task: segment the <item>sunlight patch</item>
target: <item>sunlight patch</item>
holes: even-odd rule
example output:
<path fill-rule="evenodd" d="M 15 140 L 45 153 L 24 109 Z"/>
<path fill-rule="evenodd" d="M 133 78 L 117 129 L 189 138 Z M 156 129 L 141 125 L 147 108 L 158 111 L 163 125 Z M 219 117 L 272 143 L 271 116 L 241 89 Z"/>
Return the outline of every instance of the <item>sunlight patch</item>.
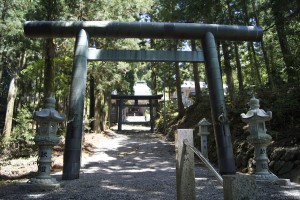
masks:
<path fill-rule="evenodd" d="M 99 170 L 100 170 L 100 167 L 91 167 L 87 169 L 86 168 L 85 173 L 94 173 Z"/>
<path fill-rule="evenodd" d="M 122 190 L 132 192 L 136 192 L 139 190 L 122 187 L 119 187 L 111 185 L 106 185 L 101 187 L 106 188 L 112 190 Z"/>
<path fill-rule="evenodd" d="M 300 191 L 298 190 L 289 190 L 287 191 L 283 191 L 282 193 L 287 196 L 292 197 L 299 197 L 300 195 Z"/>
<path fill-rule="evenodd" d="M 136 169 L 122 170 L 119 172 L 128 172 L 133 173 L 148 172 L 154 172 L 157 170 L 155 169 L 146 168 L 144 169 Z"/>
<path fill-rule="evenodd" d="M 44 194 L 29 194 L 28 196 L 27 194 L 28 198 L 38 199 L 46 195 Z"/>
<path fill-rule="evenodd" d="M 207 178 L 195 178 L 195 180 L 202 181 L 207 181 L 209 179 Z"/>

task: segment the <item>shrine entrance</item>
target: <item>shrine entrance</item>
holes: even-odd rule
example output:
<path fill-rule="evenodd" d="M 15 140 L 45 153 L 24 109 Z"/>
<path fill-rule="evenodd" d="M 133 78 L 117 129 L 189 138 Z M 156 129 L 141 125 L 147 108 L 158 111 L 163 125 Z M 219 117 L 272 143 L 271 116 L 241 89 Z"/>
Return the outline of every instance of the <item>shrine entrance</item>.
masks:
<path fill-rule="evenodd" d="M 66 180 L 78 179 L 80 171 L 83 124 L 84 101 L 87 72 L 87 62 L 96 60 L 101 61 L 131 61 L 192 62 L 204 62 L 209 92 L 212 115 L 212 119 L 216 143 L 219 167 L 220 174 L 235 174 L 235 165 L 231 140 L 231 136 L 227 114 L 217 49 L 215 40 L 248 41 L 259 41 L 262 39 L 263 31 L 260 27 L 210 24 L 186 23 L 175 23 L 133 22 L 86 21 L 36 21 L 34 22 L 25 22 L 24 27 L 25 36 L 33 38 L 57 38 L 76 37 L 73 70 L 71 86 L 66 139 L 64 156 L 63 179 Z M 158 51 L 136 50 L 106 50 L 89 48 L 89 37 L 112 38 L 144 38 L 196 40 L 198 39 L 202 41 L 203 51 Z"/>
<path fill-rule="evenodd" d="M 154 107 L 158 106 L 155 102 L 160 99 L 161 99 L 163 95 L 111 95 L 111 100 L 116 100 L 116 104 L 111 105 L 116 108 L 117 108 L 118 130 L 118 131 L 122 131 L 122 125 L 124 121 L 124 116 L 123 111 L 125 107 L 128 107 L 136 109 L 139 108 L 149 108 L 150 110 L 150 122 L 151 132 L 154 132 L 155 122 L 155 118 Z M 133 111 L 133 115 L 138 116 L 142 114 L 139 110 L 137 111 Z M 127 100 L 134 100 L 134 104 L 127 104 L 123 103 Z M 145 101 L 149 102 L 147 103 L 139 104 L 139 100 Z M 142 116 L 146 118 L 146 117 L 147 116 L 143 115 Z"/>

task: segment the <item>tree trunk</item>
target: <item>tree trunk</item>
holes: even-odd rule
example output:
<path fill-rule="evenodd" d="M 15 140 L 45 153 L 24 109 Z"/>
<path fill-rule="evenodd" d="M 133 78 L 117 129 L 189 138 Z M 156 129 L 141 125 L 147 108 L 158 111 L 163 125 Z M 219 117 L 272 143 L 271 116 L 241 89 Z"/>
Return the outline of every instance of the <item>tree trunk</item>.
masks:
<path fill-rule="evenodd" d="M 50 39 L 46 39 L 46 51 L 45 60 L 44 79 L 44 98 L 46 98 L 50 96 L 54 96 L 54 81 L 55 75 L 54 60 L 55 48 L 54 43 L 52 38 L 48 38 Z"/>
<path fill-rule="evenodd" d="M 8 95 L 7 100 L 7 107 L 5 121 L 4 127 L 2 135 L 2 143 L 6 143 L 9 139 L 11 134 L 13 117 L 14 111 L 14 106 L 17 93 L 18 87 L 17 89 L 16 78 L 15 76 L 11 81 L 10 83 Z"/>
<path fill-rule="evenodd" d="M 0 83 L 4 83 L 2 81 L 3 72 L 4 68 L 3 70 L 4 67 L 0 67 Z M 1 93 L 2 91 L 2 87 L 0 91 Z M 1 60 L 1 56 L 0 58 Z"/>
<path fill-rule="evenodd" d="M 169 70 L 168 73 L 168 81 L 169 79 L 168 84 L 168 95 L 170 100 L 172 95 L 171 91 L 172 87 L 171 88 L 170 80 L 172 80 L 171 75 L 171 70 Z"/>
<path fill-rule="evenodd" d="M 259 69 L 260 69 L 260 65 L 257 60 L 256 52 L 255 51 L 253 42 L 250 43 L 251 50 L 253 57 L 254 63 L 254 67 L 256 78 L 257 81 L 260 86 L 262 82 L 261 80 L 261 77 Z"/>
<path fill-rule="evenodd" d="M 226 78 L 226 82 L 228 86 L 228 91 L 229 95 L 232 105 L 234 104 L 234 85 L 232 73 L 232 69 L 230 61 L 230 57 L 229 46 L 227 42 L 223 42 L 222 45 L 223 52 L 224 58 L 224 63 Z"/>
<path fill-rule="evenodd" d="M 177 96 L 178 112 L 178 117 L 182 117 L 184 114 L 184 106 L 182 101 L 181 84 L 180 74 L 179 63 L 177 62 L 175 62 L 175 70 L 176 84 Z"/>
<path fill-rule="evenodd" d="M 107 129 L 108 113 L 108 103 L 110 100 L 110 93 L 102 92 L 98 92 L 99 95 L 98 96 L 96 99 L 95 103 L 96 107 L 95 116 L 95 121 L 93 130 L 98 133 Z"/>
<path fill-rule="evenodd" d="M 250 77 L 251 77 L 250 80 L 252 83 L 249 83 L 252 85 L 257 84 L 257 81 L 255 77 L 256 77 L 255 74 L 254 66 L 253 57 L 251 51 L 250 42 L 247 42 L 248 60 L 249 58 L 250 64 L 250 74 L 251 72 Z"/>
<path fill-rule="evenodd" d="M 263 54 L 264 61 L 266 69 L 268 76 L 268 78 L 271 88 L 274 89 L 274 81 L 271 73 L 269 60 L 266 49 L 265 48 L 264 42 L 262 38 L 261 42 L 261 46 Z M 254 1 L 252 1 L 252 7 L 254 15 L 255 20 L 256 22 L 256 26 L 260 26 L 260 22 L 259 17 L 257 13 L 257 9 Z"/>
<path fill-rule="evenodd" d="M 101 131 L 101 125 L 100 127 L 101 119 L 101 111 L 100 113 L 101 105 L 101 95 L 102 95 L 98 90 L 97 94 L 98 94 L 97 98 L 95 98 L 95 118 L 93 130 L 97 133 L 100 133 Z"/>
<path fill-rule="evenodd" d="M 109 124 L 106 122 L 109 122 L 109 111 L 110 113 L 109 105 L 111 100 L 110 96 L 110 92 L 105 92 L 104 95 L 103 111 L 103 117 L 104 115 L 103 119 L 102 124 L 103 122 L 103 130 L 104 132 L 107 128 L 107 124 Z"/>
<path fill-rule="evenodd" d="M 152 86 L 151 91 L 152 89 L 152 95 L 156 95 L 157 93 L 157 77 L 156 66 L 155 68 L 156 64 L 157 63 L 151 63 L 151 78 Z M 159 106 L 156 106 L 155 109 L 156 114 L 158 111 L 159 113 L 159 108 L 160 110 Z M 158 105 L 159 104 L 159 100 L 157 100 L 159 99 L 155 100 L 154 104 Z"/>
<path fill-rule="evenodd" d="M 193 73 L 195 85 L 195 100 L 196 102 L 194 103 L 200 102 L 201 98 L 201 93 L 200 82 L 199 75 L 198 64 L 195 62 L 193 62 Z M 196 51 L 196 47 L 195 40 L 191 40 L 192 51 Z"/>
<path fill-rule="evenodd" d="M 100 111 L 99 109 L 100 113 L 100 131 L 104 131 L 105 129 L 105 94 L 103 91 L 102 96 L 100 99 Z"/>
<path fill-rule="evenodd" d="M 4 143 L 8 141 L 10 137 L 12 129 L 13 116 L 14 114 L 15 102 L 18 90 L 17 83 L 17 75 L 16 75 L 11 79 L 8 92 L 7 102 L 7 106 L 5 118 L 5 122 L 2 135 L 1 138 L 2 142 Z M 24 51 L 20 56 L 18 61 L 19 61 L 18 66 L 20 70 L 24 69 L 26 62 L 26 51 Z"/>
<path fill-rule="evenodd" d="M 270 84 L 272 90 L 275 89 L 275 85 L 271 70 L 270 65 L 269 59 L 264 43 L 263 39 L 261 42 L 261 46 L 263 54 L 265 64 L 267 73 L 268 75 L 268 80 Z"/>
<path fill-rule="evenodd" d="M 153 88 L 152 86 L 151 90 L 152 88 L 152 94 L 157 94 L 157 77 L 154 64 L 152 62 L 151 65 L 151 80 Z"/>
<path fill-rule="evenodd" d="M 237 43 L 235 42 L 234 44 L 235 58 L 237 70 L 237 75 L 239 87 L 239 92 L 242 92 L 244 90 L 243 77 L 241 68 L 241 64 L 239 55 L 239 51 Z"/>
<path fill-rule="evenodd" d="M 286 3 L 283 1 L 273 1 L 275 0 L 271 1 L 272 7 L 272 12 L 274 17 L 277 34 L 281 50 L 283 57 L 284 62 L 286 66 L 286 71 L 288 78 L 288 82 L 292 82 L 297 79 L 297 73 L 295 73 L 294 67 L 294 58 L 290 50 L 285 31 L 285 20 L 284 15 L 282 9 L 282 4 Z"/>
<path fill-rule="evenodd" d="M 249 58 L 251 70 L 251 78 L 250 80 L 254 83 L 250 83 L 252 84 L 259 85 L 261 82 L 260 76 L 258 68 L 258 66 L 256 66 L 255 55 L 253 53 L 255 52 L 251 49 L 253 49 L 253 42 L 247 42 L 247 49 L 249 53 Z M 242 1 L 243 3 L 242 2 L 243 9 L 245 14 L 244 21 L 246 25 L 249 25 L 249 20 L 250 18 L 248 12 L 248 5 L 247 1 Z"/>
<path fill-rule="evenodd" d="M 89 92 L 90 96 L 89 101 L 90 99 L 89 110 L 89 117 L 90 123 L 90 127 L 93 131 L 95 116 L 95 91 L 94 93 L 95 87 L 95 81 L 93 75 L 90 75 L 90 90 Z"/>
<path fill-rule="evenodd" d="M 48 38 L 46 39 L 45 48 L 45 57 L 44 78 L 44 98 L 46 98 L 50 96 L 54 96 L 55 91 L 55 82 L 54 84 L 55 76 L 54 60 L 55 52 L 55 48 L 54 39 L 52 38 Z M 46 8 L 46 17 L 48 21 L 55 20 L 58 16 L 58 10 L 59 12 L 58 2 L 56 1 L 50 0 L 52 1 L 45 1 L 43 6 Z"/>
<path fill-rule="evenodd" d="M 107 98 L 107 124 L 109 129 L 111 126 L 111 112 L 112 108 L 111 99 L 111 95 L 112 94 L 108 93 Z"/>

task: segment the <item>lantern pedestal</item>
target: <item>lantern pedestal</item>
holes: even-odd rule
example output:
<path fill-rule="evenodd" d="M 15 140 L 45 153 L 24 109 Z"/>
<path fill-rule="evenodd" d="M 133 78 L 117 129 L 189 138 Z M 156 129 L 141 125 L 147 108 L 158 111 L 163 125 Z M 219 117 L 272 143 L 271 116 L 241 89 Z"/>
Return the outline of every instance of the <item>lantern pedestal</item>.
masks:
<path fill-rule="evenodd" d="M 254 174 L 251 174 L 256 177 L 256 180 L 261 181 L 267 180 L 268 181 L 277 181 L 278 179 L 278 177 L 272 173 L 269 169 L 268 164 L 268 159 L 266 151 L 267 146 L 270 142 L 271 140 L 271 136 L 267 134 L 264 134 L 259 137 L 260 138 L 252 137 L 251 135 L 247 137 L 247 141 L 255 147 L 255 152 L 254 159 L 256 162 L 256 169 Z"/>
<path fill-rule="evenodd" d="M 58 124 L 64 120 L 65 116 L 58 113 L 55 109 L 55 99 L 51 97 L 46 99 L 44 107 L 42 110 L 34 113 L 34 118 L 37 122 L 37 133 L 34 139 L 35 143 L 39 146 L 39 155 L 37 163 L 38 163 L 38 174 L 35 178 L 31 178 L 28 182 L 31 190 L 35 190 L 39 191 L 50 190 L 60 187 L 60 185 L 55 178 L 52 178 L 50 174 L 52 161 L 51 158 L 52 154 L 52 150 L 55 145 L 59 143 L 59 139 L 56 135 L 58 128 Z"/>

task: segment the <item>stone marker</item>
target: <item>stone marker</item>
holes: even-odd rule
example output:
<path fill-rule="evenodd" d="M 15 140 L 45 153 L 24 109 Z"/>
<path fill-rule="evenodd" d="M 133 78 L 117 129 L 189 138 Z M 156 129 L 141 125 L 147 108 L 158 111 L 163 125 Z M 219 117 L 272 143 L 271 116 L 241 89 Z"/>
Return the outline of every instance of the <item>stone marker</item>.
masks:
<path fill-rule="evenodd" d="M 177 199 L 180 200 L 193 200 L 196 198 L 195 191 L 195 182 L 194 159 L 194 152 L 183 143 L 185 142 L 193 146 L 193 129 L 178 129 L 177 132 L 175 140 L 176 156 L 176 177 L 177 195 Z"/>

